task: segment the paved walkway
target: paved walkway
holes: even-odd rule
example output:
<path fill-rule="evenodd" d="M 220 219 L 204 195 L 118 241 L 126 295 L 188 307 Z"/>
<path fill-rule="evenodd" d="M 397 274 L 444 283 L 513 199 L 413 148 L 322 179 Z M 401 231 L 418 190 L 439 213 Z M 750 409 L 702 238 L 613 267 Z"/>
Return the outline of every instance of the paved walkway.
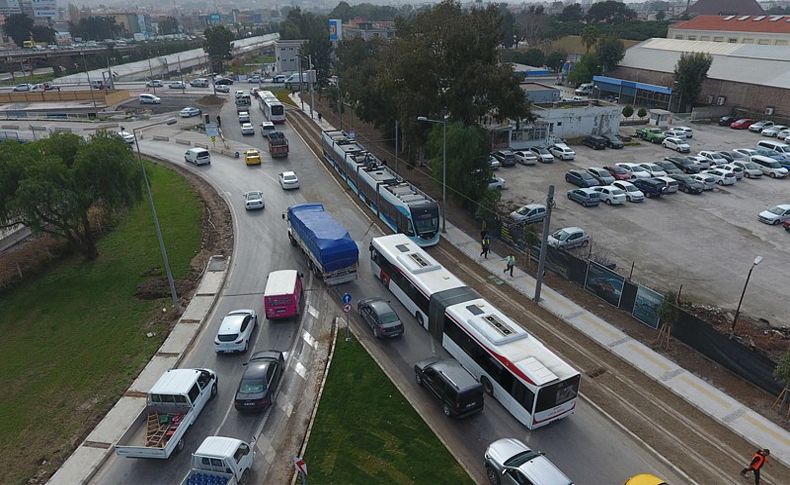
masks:
<path fill-rule="evenodd" d="M 539 305 L 597 342 L 743 438 L 758 448 L 770 448 L 772 458 L 790 467 L 790 433 L 731 397 L 615 327 L 544 284 L 541 291 L 542 298 Z M 479 241 L 447 222 L 447 232 L 443 237 L 470 258 L 530 299 L 534 296 L 536 279 L 516 267 L 512 278 L 503 275 L 505 257 L 491 252 L 488 259 L 479 259 Z M 320 124 L 323 129 L 336 129 L 323 119 Z M 292 95 L 292 99 L 299 105 L 298 95 Z M 305 112 L 309 114 L 307 103 Z"/>

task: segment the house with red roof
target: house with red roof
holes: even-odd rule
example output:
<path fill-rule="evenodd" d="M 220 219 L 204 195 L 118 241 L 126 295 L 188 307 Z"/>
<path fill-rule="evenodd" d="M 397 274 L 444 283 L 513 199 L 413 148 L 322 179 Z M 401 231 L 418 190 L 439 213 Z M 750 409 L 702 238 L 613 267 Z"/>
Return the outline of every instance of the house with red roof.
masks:
<path fill-rule="evenodd" d="M 728 43 L 789 46 L 790 42 L 790 15 L 700 15 L 689 20 L 674 24 L 669 27 L 667 35 L 668 39 L 704 41 Z"/>

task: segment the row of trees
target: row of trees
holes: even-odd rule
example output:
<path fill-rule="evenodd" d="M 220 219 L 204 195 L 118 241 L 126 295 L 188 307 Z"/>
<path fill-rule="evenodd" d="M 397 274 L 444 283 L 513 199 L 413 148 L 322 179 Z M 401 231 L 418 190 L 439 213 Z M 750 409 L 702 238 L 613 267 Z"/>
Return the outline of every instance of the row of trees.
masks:
<path fill-rule="evenodd" d="M 4 31 L 19 47 L 23 46 L 24 41 L 32 40 L 36 42 L 51 44 L 55 44 L 55 31 L 48 26 L 34 25 L 34 21 L 28 15 L 24 14 L 12 14 L 7 17 L 3 26 Z"/>
<path fill-rule="evenodd" d="M 124 35 L 124 27 L 116 22 L 115 18 L 106 16 L 90 16 L 81 18 L 77 23 L 69 23 L 69 30 L 72 36 L 81 38 L 84 40 L 89 40 L 100 41 L 106 39 L 112 39 Z"/>
<path fill-rule="evenodd" d="M 581 33 L 581 39 L 587 51 L 574 66 L 568 79 L 571 83 L 576 84 L 590 82 L 594 76 L 615 69 L 626 53 L 623 42 L 612 34 L 602 36 L 600 31 L 594 26 L 586 26 Z"/>

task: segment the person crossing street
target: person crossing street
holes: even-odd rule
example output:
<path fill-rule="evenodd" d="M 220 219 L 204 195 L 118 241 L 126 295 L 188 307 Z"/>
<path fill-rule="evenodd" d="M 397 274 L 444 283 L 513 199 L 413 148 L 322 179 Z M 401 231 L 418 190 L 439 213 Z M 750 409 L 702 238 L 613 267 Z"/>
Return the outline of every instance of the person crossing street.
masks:
<path fill-rule="evenodd" d="M 507 256 L 505 260 L 506 264 L 506 267 L 504 271 L 505 273 L 509 273 L 510 276 L 513 277 L 513 273 L 516 262 L 515 258 L 512 254 Z"/>
<path fill-rule="evenodd" d="M 770 450 L 766 449 L 758 450 L 754 453 L 751 463 L 747 467 L 740 471 L 741 476 L 746 477 L 746 473 L 753 472 L 754 476 L 755 485 L 760 485 L 760 471 L 763 466 L 767 463 L 767 458 L 770 454 Z"/>

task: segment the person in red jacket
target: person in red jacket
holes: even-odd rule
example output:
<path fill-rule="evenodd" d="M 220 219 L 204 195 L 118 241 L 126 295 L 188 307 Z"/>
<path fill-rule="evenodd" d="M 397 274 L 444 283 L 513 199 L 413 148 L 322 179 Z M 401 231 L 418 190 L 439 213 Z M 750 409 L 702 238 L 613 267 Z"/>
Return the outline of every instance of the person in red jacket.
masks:
<path fill-rule="evenodd" d="M 755 485 L 760 485 L 760 469 L 766 464 L 770 451 L 767 449 L 763 449 L 761 450 L 757 450 L 754 454 L 751 462 L 749 466 L 741 470 L 740 474 L 745 477 L 747 472 L 751 471 L 754 475 Z"/>

